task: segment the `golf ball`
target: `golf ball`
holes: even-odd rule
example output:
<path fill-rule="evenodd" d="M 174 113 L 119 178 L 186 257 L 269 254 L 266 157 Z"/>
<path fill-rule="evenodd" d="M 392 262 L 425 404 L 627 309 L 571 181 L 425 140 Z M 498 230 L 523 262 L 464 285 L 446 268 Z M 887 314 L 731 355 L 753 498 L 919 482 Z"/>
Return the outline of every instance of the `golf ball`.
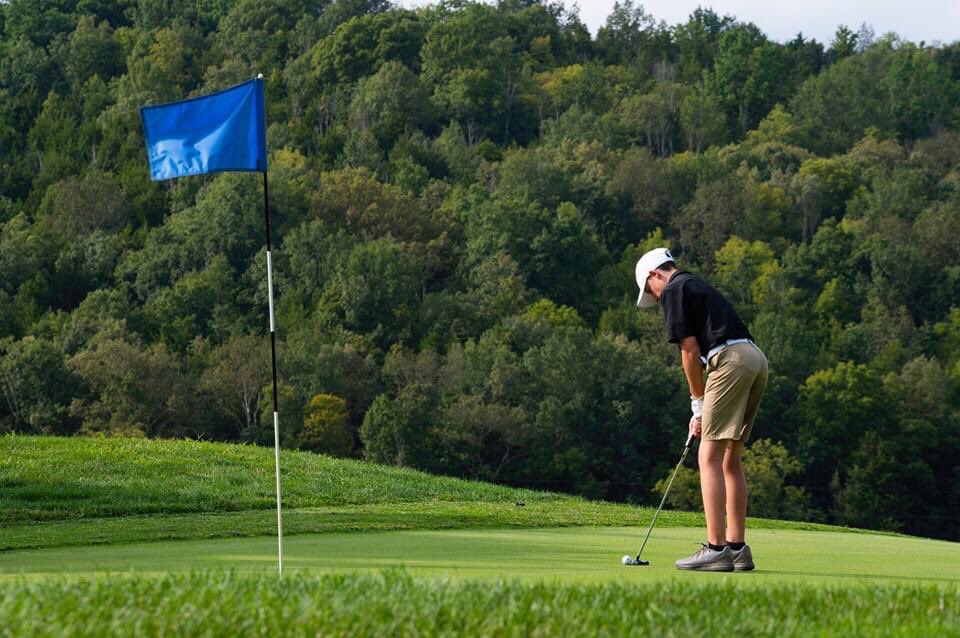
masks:
<path fill-rule="evenodd" d="M 625 565 L 629 565 L 633 563 L 633 559 L 632 557 L 628 555 L 624 555 L 622 559 L 622 563 Z"/>

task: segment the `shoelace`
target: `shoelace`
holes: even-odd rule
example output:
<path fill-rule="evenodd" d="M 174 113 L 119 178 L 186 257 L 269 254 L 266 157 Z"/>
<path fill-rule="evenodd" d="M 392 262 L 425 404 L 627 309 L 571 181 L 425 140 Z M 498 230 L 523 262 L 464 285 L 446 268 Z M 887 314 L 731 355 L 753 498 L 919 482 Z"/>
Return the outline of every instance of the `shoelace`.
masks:
<path fill-rule="evenodd" d="M 700 542 L 697 544 L 701 545 L 701 549 L 696 552 L 695 557 L 699 557 L 703 555 L 708 552 L 720 552 L 723 550 L 714 550 L 708 546 L 710 545 Z M 732 553 L 734 550 L 731 550 Z"/>

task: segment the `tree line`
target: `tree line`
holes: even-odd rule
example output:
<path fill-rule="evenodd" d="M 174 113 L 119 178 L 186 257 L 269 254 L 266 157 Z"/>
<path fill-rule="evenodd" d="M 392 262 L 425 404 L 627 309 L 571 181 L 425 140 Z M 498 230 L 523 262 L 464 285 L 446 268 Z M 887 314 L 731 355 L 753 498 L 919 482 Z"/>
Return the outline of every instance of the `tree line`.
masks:
<path fill-rule="evenodd" d="M 275 263 L 282 446 L 631 503 L 652 501 L 685 436 L 688 398 L 675 347 L 666 344 L 659 311 L 637 311 L 633 264 L 649 247 L 670 246 L 683 267 L 707 278 L 733 301 L 771 361 L 771 379 L 750 453 L 751 513 L 960 538 L 960 75 L 960 44 L 927 45 L 840 26 L 829 45 L 802 36 L 775 43 L 753 24 L 699 8 L 683 24 L 667 25 L 628 0 L 618 3 L 595 37 L 563 5 L 539 0 L 451 1 L 408 11 L 379 0 L 9 0 L 0 11 L 0 431 L 58 434 L 194 437 L 272 445 L 261 185 L 254 175 L 226 174 L 150 183 L 138 107 L 207 93 L 265 74 Z M 696 503 L 681 486 L 675 504 Z"/>

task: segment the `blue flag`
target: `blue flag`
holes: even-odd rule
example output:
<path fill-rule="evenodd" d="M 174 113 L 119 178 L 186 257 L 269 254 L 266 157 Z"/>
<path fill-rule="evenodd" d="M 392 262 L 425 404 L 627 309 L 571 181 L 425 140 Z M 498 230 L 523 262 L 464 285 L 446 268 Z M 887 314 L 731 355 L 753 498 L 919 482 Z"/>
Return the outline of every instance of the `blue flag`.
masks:
<path fill-rule="evenodd" d="M 267 158 L 263 80 L 255 79 L 210 95 L 172 103 L 141 108 L 141 112 L 152 181 L 156 181 L 197 174 L 226 171 L 267 171 Z"/>

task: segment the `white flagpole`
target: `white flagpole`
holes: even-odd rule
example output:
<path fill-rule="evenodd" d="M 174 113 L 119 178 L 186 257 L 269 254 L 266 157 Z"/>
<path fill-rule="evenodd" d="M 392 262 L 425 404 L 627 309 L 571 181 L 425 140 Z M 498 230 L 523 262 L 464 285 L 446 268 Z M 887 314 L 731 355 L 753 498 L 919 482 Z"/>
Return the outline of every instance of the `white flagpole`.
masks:
<path fill-rule="evenodd" d="M 283 543 L 280 470 L 280 445 L 279 430 L 277 372 L 274 309 L 272 271 L 272 251 L 270 233 L 267 172 L 263 171 L 263 176 L 267 246 L 266 260 L 267 266 L 269 314 L 272 366 L 273 415 L 275 450 L 277 520 L 278 540 L 278 566 L 280 577 L 283 572 Z"/>
<path fill-rule="evenodd" d="M 278 545 L 278 573 L 282 578 L 283 572 L 283 540 L 281 486 L 280 471 L 280 443 L 279 432 L 278 399 L 277 365 L 275 329 L 272 269 L 272 253 L 270 225 L 267 170 L 262 170 L 263 180 L 265 223 L 267 252 L 266 253 L 268 288 L 269 320 L 271 348 L 273 408 L 274 439 L 275 445 L 275 464 L 277 519 Z M 257 78 L 261 82 L 264 77 L 260 73 Z"/>

